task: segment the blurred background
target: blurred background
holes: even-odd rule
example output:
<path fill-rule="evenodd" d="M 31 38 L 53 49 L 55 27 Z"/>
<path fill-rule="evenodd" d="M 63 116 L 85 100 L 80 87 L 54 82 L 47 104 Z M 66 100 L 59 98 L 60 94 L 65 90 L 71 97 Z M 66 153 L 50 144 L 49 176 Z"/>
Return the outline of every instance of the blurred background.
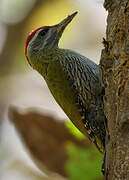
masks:
<path fill-rule="evenodd" d="M 32 30 L 40 26 L 49 25 L 53 25 L 60 22 L 63 18 L 77 10 L 79 13 L 65 31 L 60 42 L 60 47 L 72 49 L 80 53 L 99 64 L 100 54 L 101 56 L 102 42 L 102 38 L 105 37 L 106 21 L 107 14 L 103 7 L 103 0 L 20 0 L 0 0 L 0 180 L 55 180 L 60 179 L 79 180 L 102 180 L 101 167 L 102 156 L 90 142 L 80 133 L 76 129 L 67 119 L 67 117 L 55 101 L 49 91 L 43 78 L 35 71 L 30 67 L 26 60 L 24 51 L 25 47 L 25 42 L 28 35 Z"/>

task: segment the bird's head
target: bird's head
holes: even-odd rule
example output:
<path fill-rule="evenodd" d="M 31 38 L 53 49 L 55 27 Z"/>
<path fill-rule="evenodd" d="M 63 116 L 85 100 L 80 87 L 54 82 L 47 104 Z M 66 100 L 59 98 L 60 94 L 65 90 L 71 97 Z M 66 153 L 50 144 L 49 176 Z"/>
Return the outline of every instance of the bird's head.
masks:
<path fill-rule="evenodd" d="M 58 24 L 57 24 L 53 26 L 43 26 L 36 29 L 31 32 L 28 37 L 26 41 L 25 52 L 25 54 L 28 60 L 29 60 L 29 57 L 33 54 L 37 54 L 42 51 L 44 50 L 48 50 L 53 49 L 58 47 L 58 44 L 61 36 L 63 32 L 66 27 L 72 20 L 77 13 L 78 12 L 75 12 L 71 15 L 70 15 Z"/>

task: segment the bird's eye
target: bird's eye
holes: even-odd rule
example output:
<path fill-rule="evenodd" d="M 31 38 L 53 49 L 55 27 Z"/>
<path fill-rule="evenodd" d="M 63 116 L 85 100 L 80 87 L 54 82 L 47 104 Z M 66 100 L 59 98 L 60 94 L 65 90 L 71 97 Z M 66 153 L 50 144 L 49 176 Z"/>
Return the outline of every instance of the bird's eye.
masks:
<path fill-rule="evenodd" d="M 41 37 L 45 36 L 48 30 L 47 28 L 46 30 L 42 30 L 39 34 L 40 38 Z"/>

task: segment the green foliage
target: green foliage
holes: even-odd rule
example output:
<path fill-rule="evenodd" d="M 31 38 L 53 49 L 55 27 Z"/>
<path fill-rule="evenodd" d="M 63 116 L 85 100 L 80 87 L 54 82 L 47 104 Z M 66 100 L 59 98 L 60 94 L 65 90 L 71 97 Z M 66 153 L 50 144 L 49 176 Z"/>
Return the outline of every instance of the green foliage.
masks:
<path fill-rule="evenodd" d="M 88 149 L 83 148 L 78 146 L 72 145 L 74 144 L 69 144 L 67 150 L 69 159 L 68 160 L 66 164 L 66 170 L 70 180 L 91 180 L 102 179 L 101 168 L 102 160 L 102 156 L 98 150 L 94 147 L 92 146 Z M 69 130 L 77 139 L 82 140 L 86 139 L 84 135 L 69 121 L 66 121 L 66 126 Z"/>
<path fill-rule="evenodd" d="M 69 131 L 78 139 L 82 140 L 86 138 L 74 125 L 74 124 L 69 121 L 66 121 L 65 124 Z"/>
<path fill-rule="evenodd" d="M 95 147 L 88 149 L 83 149 L 85 148 L 78 147 L 74 145 L 69 145 L 67 151 L 68 149 L 68 153 L 69 159 L 66 164 L 66 170 L 70 180 L 91 180 L 102 179 L 101 169 L 102 157 L 101 155 Z"/>

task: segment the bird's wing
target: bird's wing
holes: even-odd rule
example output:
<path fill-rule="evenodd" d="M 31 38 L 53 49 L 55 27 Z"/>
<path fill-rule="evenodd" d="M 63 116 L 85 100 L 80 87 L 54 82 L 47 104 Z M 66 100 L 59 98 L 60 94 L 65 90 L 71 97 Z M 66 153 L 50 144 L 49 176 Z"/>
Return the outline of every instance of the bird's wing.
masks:
<path fill-rule="evenodd" d="M 72 54 L 68 55 L 67 56 L 65 59 L 65 67 L 64 69 L 68 75 L 69 79 L 70 80 L 74 90 L 78 92 L 77 93 L 80 99 L 86 107 L 87 109 L 88 104 L 91 104 L 94 96 L 96 96 L 100 88 L 99 71 L 98 65 L 93 62 L 87 58 L 83 56 L 74 53 Z"/>
<path fill-rule="evenodd" d="M 67 56 L 61 58 L 62 67 L 64 66 L 64 72 L 67 73 L 69 82 L 71 86 L 71 90 L 74 92 L 77 105 L 82 115 L 82 120 L 92 142 L 93 140 L 94 144 L 96 144 L 97 148 L 103 153 L 103 149 L 105 140 L 105 130 L 104 123 L 105 117 L 104 115 L 102 105 L 103 107 L 103 102 L 99 93 L 100 93 L 101 86 L 99 76 L 99 66 L 87 58 L 78 54 L 74 53 L 68 53 Z"/>

